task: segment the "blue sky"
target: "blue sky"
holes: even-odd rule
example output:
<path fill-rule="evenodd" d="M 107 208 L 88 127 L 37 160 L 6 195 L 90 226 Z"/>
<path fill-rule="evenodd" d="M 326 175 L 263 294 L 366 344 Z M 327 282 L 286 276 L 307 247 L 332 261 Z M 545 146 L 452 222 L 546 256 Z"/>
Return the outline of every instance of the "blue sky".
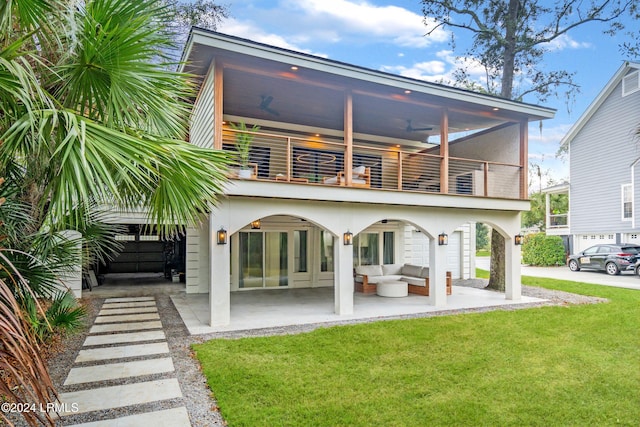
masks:
<path fill-rule="evenodd" d="M 455 67 L 455 53 L 450 51 L 448 30 L 438 29 L 431 37 L 424 37 L 427 30 L 419 0 L 243 0 L 229 3 L 231 17 L 218 26 L 218 31 L 269 44 L 370 68 L 430 81 L 446 80 Z M 618 51 L 618 44 L 623 36 L 610 37 L 601 33 L 605 27 L 589 23 L 554 42 L 543 66 L 548 69 L 563 69 L 577 73 L 575 79 L 582 91 L 568 107 L 564 99 L 549 99 L 544 105 L 558 110 L 555 119 L 544 121 L 541 133 L 538 123 L 532 124 L 530 131 L 529 158 L 556 180 L 568 178 L 568 163 L 554 157 L 561 139 L 571 126 L 580 116 L 626 59 Z M 464 33 L 458 30 L 455 37 L 463 37 Z M 538 103 L 535 98 L 528 98 L 527 102 Z M 478 80 L 483 77 L 478 69 Z"/>

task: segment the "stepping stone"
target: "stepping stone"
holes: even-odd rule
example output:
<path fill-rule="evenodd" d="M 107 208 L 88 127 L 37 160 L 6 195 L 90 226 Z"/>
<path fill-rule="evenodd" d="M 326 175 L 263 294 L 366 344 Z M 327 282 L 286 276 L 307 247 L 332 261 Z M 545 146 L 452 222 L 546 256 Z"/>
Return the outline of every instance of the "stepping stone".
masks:
<path fill-rule="evenodd" d="M 127 308 L 103 309 L 99 311 L 99 316 L 109 315 L 128 314 L 147 313 L 154 312 L 158 312 L 157 307 L 153 306 L 154 307 L 147 307 Z"/>
<path fill-rule="evenodd" d="M 125 333 L 120 333 L 105 335 L 88 336 L 85 340 L 83 347 L 90 346 L 111 344 L 131 342 L 136 342 L 158 340 L 162 340 L 167 339 L 163 330 L 159 330 L 157 331 L 148 331 Z"/>
<path fill-rule="evenodd" d="M 136 330 L 153 329 L 159 329 L 163 327 L 160 321 L 148 321 L 146 322 L 118 323 L 111 324 L 93 325 L 89 332 L 93 334 L 96 333 L 109 332 L 132 331 Z"/>
<path fill-rule="evenodd" d="M 76 424 L 69 427 L 137 427 L 142 426 L 165 427 L 190 427 L 191 425 L 185 406 L 176 408 L 151 412 L 134 415 L 126 416 L 119 418 L 92 422 L 80 424 Z"/>
<path fill-rule="evenodd" d="M 171 372 L 175 370 L 170 356 L 165 358 L 125 362 L 113 363 L 91 366 L 72 368 L 69 373 L 64 385 L 69 385 L 94 382 L 133 377 Z"/>
<path fill-rule="evenodd" d="M 80 350 L 75 360 L 75 363 L 89 362 L 101 360 L 118 359 L 151 355 L 162 354 L 168 354 L 169 352 L 168 344 L 165 342 L 160 343 L 155 343 L 139 344 L 120 346 Z"/>
<path fill-rule="evenodd" d="M 104 323 L 131 322 L 132 321 L 159 320 L 160 318 L 158 313 L 144 313 L 142 314 L 114 315 L 112 316 L 97 316 L 94 322 L 97 324 Z"/>
<path fill-rule="evenodd" d="M 117 297 L 113 298 L 107 298 L 104 303 L 121 302 L 129 302 L 150 301 L 155 301 L 155 297 Z"/>
<path fill-rule="evenodd" d="M 103 309 L 120 308 L 146 307 L 147 306 L 156 306 L 156 301 L 141 301 L 139 302 L 133 302 L 111 303 L 104 303 L 101 308 Z"/>
<path fill-rule="evenodd" d="M 183 397 L 177 379 L 176 378 L 166 379 L 91 389 L 64 393 L 60 393 L 60 401 L 66 410 L 59 415 L 64 416 L 141 404 Z"/>

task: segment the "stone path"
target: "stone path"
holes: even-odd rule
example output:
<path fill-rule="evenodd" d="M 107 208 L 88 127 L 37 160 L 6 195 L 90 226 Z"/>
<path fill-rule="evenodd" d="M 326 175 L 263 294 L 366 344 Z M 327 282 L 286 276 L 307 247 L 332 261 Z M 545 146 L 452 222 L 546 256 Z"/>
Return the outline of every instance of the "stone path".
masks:
<path fill-rule="evenodd" d="M 126 297 L 106 299 L 60 391 L 60 414 L 64 425 L 91 427 L 122 427 L 150 425 L 157 427 L 182 427 L 191 426 L 181 390 L 176 376 L 173 363 L 154 297 Z"/>

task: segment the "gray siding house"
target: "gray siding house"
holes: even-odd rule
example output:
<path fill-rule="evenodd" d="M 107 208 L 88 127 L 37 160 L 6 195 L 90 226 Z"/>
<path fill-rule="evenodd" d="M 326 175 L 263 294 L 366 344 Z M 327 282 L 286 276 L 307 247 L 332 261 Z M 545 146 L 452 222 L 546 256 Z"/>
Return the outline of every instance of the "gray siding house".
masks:
<path fill-rule="evenodd" d="M 573 252 L 581 251 L 592 245 L 600 243 L 640 242 L 640 159 L 640 139 L 636 134 L 640 126 L 640 63 L 625 62 L 562 140 L 560 145 L 568 147 L 570 176 L 569 186 L 549 188 L 548 195 L 567 190 L 570 196 L 568 220 L 554 223 L 554 215 L 547 214 L 547 234 L 566 235 Z"/>

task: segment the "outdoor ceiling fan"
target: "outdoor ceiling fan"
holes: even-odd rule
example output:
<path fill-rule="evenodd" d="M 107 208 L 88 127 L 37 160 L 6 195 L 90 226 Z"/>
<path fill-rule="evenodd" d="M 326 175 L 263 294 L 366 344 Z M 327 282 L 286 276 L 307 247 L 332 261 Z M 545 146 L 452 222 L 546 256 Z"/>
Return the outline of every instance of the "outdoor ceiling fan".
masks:
<path fill-rule="evenodd" d="M 414 128 L 411 123 L 412 123 L 411 119 L 407 119 L 407 125 L 406 130 L 407 132 L 424 131 L 430 131 L 434 129 L 431 127 L 422 127 Z"/>
<path fill-rule="evenodd" d="M 261 101 L 259 105 L 260 110 L 264 111 L 270 114 L 277 116 L 279 116 L 279 112 L 276 110 L 272 108 L 270 108 L 270 105 L 273 100 L 273 96 L 261 95 Z"/>

